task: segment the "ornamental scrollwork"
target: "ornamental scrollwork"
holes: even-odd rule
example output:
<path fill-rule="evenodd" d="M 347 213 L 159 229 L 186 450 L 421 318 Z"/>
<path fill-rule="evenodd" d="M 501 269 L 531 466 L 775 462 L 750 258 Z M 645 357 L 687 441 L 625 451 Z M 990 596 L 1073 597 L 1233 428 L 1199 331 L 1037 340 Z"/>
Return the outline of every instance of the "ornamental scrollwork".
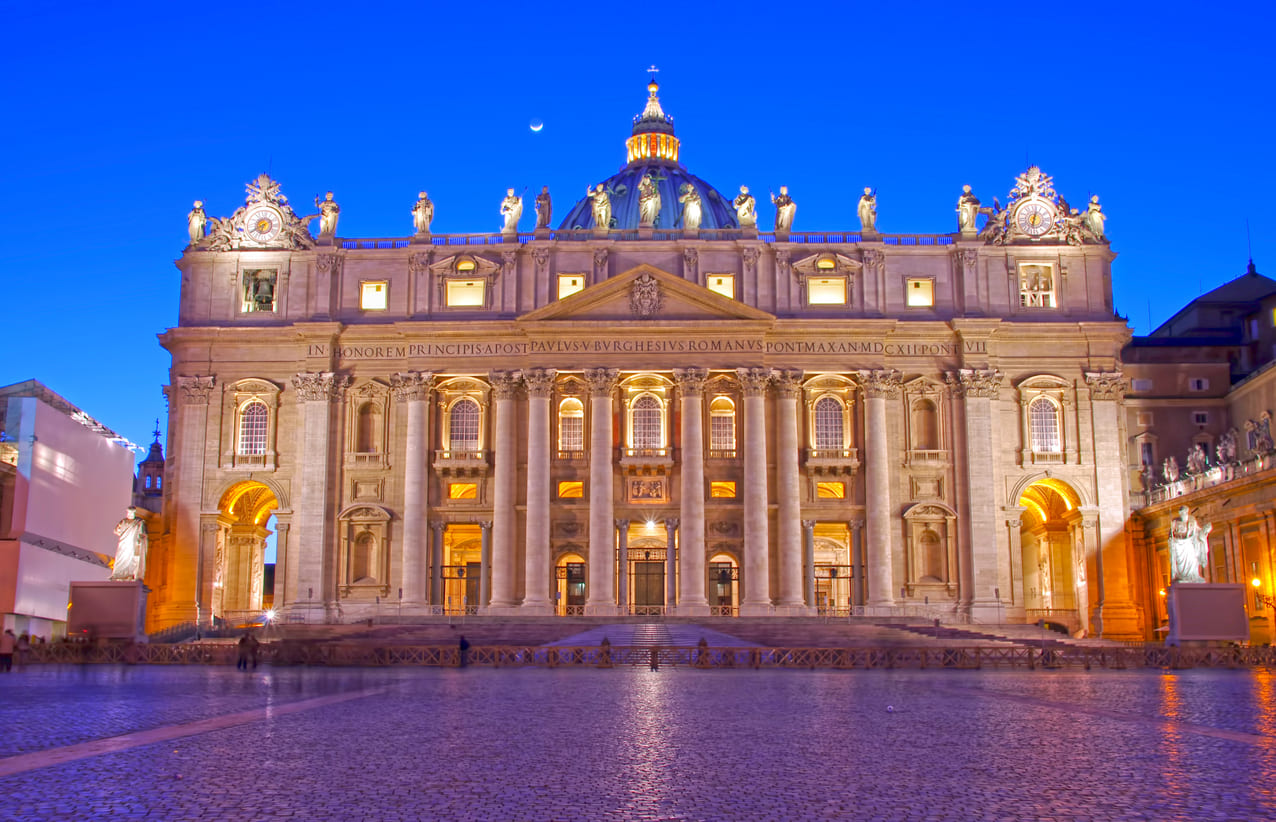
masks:
<path fill-rule="evenodd" d="M 207 404 L 215 382 L 215 376 L 178 376 L 178 386 L 182 394 L 182 401 L 188 404 Z"/>
<path fill-rule="evenodd" d="M 557 374 L 555 369 L 534 368 L 523 371 L 523 379 L 529 397 L 546 398 L 551 396 Z"/>
<path fill-rule="evenodd" d="M 708 376 L 708 370 L 704 368 L 676 368 L 672 370 L 675 382 L 682 395 L 689 397 L 701 396 Z"/>
<path fill-rule="evenodd" d="M 514 397 L 522 378 L 521 372 L 516 371 L 491 371 L 489 375 L 489 382 L 492 387 L 493 396 L 497 400 L 508 400 Z"/>
<path fill-rule="evenodd" d="M 330 401 L 338 398 L 340 394 L 350 383 L 350 377 L 345 375 L 339 375 L 332 372 L 306 372 L 296 374 L 292 379 L 292 383 L 301 400 L 306 402 L 317 401 Z"/>
<path fill-rule="evenodd" d="M 692 246 L 684 249 L 683 255 L 684 259 L 685 278 L 689 280 L 695 280 L 698 272 L 698 250 Z"/>
<path fill-rule="evenodd" d="M 864 391 L 866 398 L 871 399 L 875 398 L 894 399 L 899 398 L 902 388 L 903 381 L 901 372 L 895 369 L 876 369 L 872 370 L 861 370 L 855 373 L 859 383 Z"/>
<path fill-rule="evenodd" d="M 208 233 L 192 245 L 196 250 L 219 251 L 260 248 L 308 249 L 315 245 L 307 224 L 320 215 L 298 216 L 289 205 L 287 197 L 281 193 L 279 184 L 264 173 L 246 185 L 247 196 L 245 204 L 227 218 L 212 218 L 207 221 Z"/>
<path fill-rule="evenodd" d="M 751 246 L 742 249 L 742 255 L 745 273 L 750 276 L 755 272 L 757 263 L 760 253 L 758 248 Z"/>
<path fill-rule="evenodd" d="M 1084 376 L 1086 383 L 1090 390 L 1091 398 L 1095 400 L 1117 400 L 1123 396 L 1127 383 L 1124 376 L 1121 372 L 1086 372 Z"/>
<path fill-rule="evenodd" d="M 768 387 L 772 380 L 772 373 L 770 369 L 757 367 L 737 369 L 737 375 L 742 385 L 745 396 L 764 396 Z"/>
<path fill-rule="evenodd" d="M 664 298 L 658 280 L 652 275 L 647 272 L 635 278 L 631 286 L 629 302 L 631 312 L 640 319 L 649 319 L 659 312 L 663 305 Z"/>
<path fill-rule="evenodd" d="M 584 377 L 590 388 L 590 397 L 607 398 L 615 386 L 619 373 L 618 369 L 610 368 L 585 369 Z"/>
<path fill-rule="evenodd" d="M 861 253 L 863 266 L 867 270 L 875 274 L 879 274 L 883 268 L 885 255 L 882 251 L 876 249 L 866 248 Z"/>
<path fill-rule="evenodd" d="M 773 372 L 772 378 L 777 390 L 778 397 L 788 399 L 795 399 L 800 396 L 803 371 L 799 369 L 778 369 Z"/>
<path fill-rule="evenodd" d="M 945 374 L 945 381 L 957 393 L 968 398 L 987 398 L 994 399 L 998 397 L 1002 383 L 1003 373 L 997 369 L 959 369 L 959 370 Z"/>
<path fill-rule="evenodd" d="M 391 388 L 397 400 L 406 401 L 418 401 L 427 399 L 434 382 L 434 374 L 430 372 L 399 372 L 391 375 Z"/>

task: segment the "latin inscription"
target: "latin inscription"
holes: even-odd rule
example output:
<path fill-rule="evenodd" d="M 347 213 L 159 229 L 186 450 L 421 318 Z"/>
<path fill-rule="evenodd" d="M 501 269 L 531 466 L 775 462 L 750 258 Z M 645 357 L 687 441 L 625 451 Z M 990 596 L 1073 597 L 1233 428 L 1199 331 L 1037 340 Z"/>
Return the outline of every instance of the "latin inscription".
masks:
<path fill-rule="evenodd" d="M 374 344 L 337 346 L 336 353 L 341 360 L 363 360 L 502 356 L 522 356 L 531 354 L 688 353 L 819 354 L 872 354 L 886 356 L 953 356 L 960 350 L 966 354 L 987 354 L 987 343 L 983 341 L 967 341 L 962 344 L 951 343 L 889 342 L 870 340 L 841 341 L 835 340 L 778 341 L 714 339 L 600 339 L 583 340 L 495 342 L 453 342 L 382 345 Z M 329 357 L 333 351 L 328 344 L 309 344 L 307 354 L 311 357 Z"/>

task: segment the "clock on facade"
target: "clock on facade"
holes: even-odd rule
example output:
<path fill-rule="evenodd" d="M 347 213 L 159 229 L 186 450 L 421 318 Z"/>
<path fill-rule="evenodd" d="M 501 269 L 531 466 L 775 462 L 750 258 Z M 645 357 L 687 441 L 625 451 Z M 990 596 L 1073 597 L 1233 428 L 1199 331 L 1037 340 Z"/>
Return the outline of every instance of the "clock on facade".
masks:
<path fill-rule="evenodd" d="M 1041 237 L 1053 228 L 1056 218 L 1055 208 L 1045 200 L 1029 200 L 1020 205 L 1015 211 L 1014 222 L 1020 232 L 1034 238 Z"/>
<path fill-rule="evenodd" d="M 268 206 L 259 206 L 250 210 L 245 219 L 245 232 L 252 241 L 259 244 L 266 244 L 273 240 L 280 234 L 283 223 L 282 217 L 278 211 Z"/>

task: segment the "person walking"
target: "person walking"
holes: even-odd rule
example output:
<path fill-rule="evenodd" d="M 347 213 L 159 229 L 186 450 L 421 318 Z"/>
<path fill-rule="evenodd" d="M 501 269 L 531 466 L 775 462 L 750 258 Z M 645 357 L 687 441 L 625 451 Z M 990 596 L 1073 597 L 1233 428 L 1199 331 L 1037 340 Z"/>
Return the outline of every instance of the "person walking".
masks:
<path fill-rule="evenodd" d="M 16 645 L 16 638 L 12 630 L 6 629 L 0 637 L 0 671 L 7 673 L 12 670 L 13 657 Z"/>

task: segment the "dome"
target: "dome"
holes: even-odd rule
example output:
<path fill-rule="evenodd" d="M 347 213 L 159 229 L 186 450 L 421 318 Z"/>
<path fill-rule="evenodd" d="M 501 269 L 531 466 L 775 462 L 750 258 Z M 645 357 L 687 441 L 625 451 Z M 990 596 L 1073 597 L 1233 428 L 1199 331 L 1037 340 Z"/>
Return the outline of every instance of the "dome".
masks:
<path fill-rule="evenodd" d="M 648 86 L 649 96 L 644 111 L 635 117 L 631 136 L 627 141 L 628 165 L 601 183 L 611 202 L 612 228 L 618 230 L 639 228 L 639 200 L 638 185 L 645 175 L 650 175 L 659 192 L 661 207 L 654 226 L 657 230 L 682 229 L 680 196 L 686 186 L 693 188 L 701 198 L 701 229 L 738 228 L 738 220 L 731 200 L 703 180 L 690 173 L 678 161 L 680 142 L 674 134 L 673 118 L 663 112 L 657 96 L 658 86 L 653 79 Z M 577 201 L 559 227 L 560 230 L 595 229 L 591 197 L 587 196 Z M 587 186 L 591 191 L 597 184 Z"/>

